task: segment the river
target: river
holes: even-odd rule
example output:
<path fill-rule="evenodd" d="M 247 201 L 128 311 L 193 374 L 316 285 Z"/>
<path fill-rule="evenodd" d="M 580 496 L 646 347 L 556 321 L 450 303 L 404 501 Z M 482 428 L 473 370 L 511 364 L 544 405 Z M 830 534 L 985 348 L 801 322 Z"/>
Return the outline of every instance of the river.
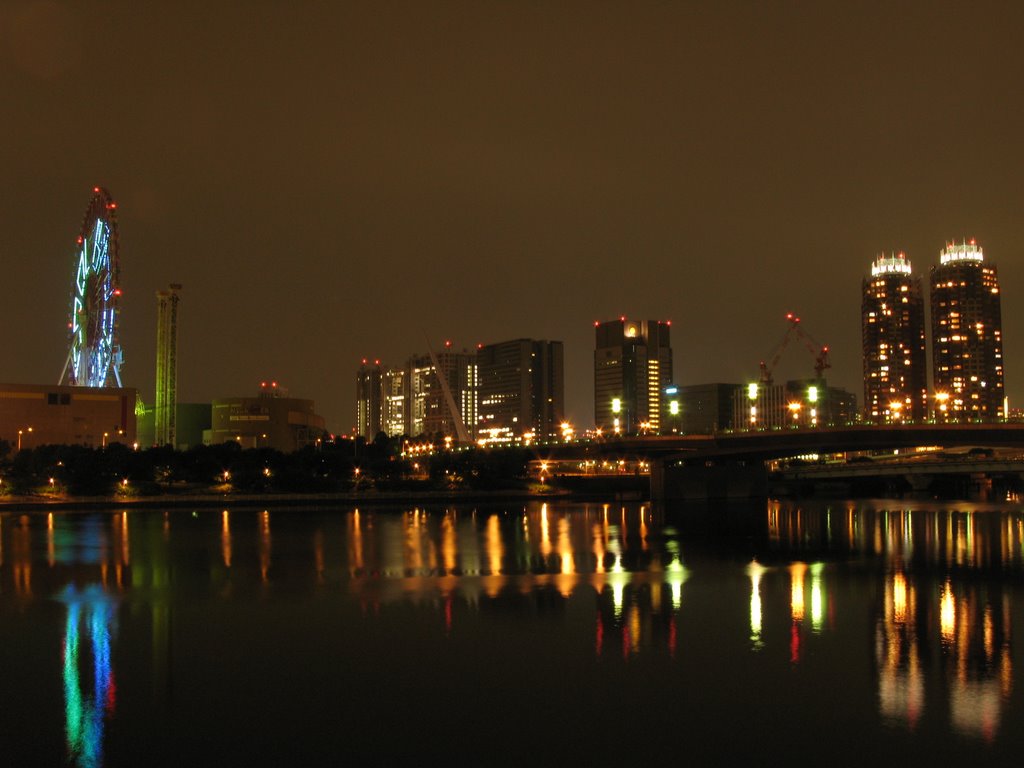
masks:
<path fill-rule="evenodd" d="M 0 514 L 0 744 L 5 764 L 46 766 L 431 764 L 474 765 L 631 765 L 652 761 L 697 764 L 1017 763 L 1024 744 L 1024 681 L 1016 678 L 1024 662 L 1024 512 L 1016 502 L 816 501 L 732 507 L 653 509 L 647 504 L 544 503 L 365 508 L 13 512 Z"/>

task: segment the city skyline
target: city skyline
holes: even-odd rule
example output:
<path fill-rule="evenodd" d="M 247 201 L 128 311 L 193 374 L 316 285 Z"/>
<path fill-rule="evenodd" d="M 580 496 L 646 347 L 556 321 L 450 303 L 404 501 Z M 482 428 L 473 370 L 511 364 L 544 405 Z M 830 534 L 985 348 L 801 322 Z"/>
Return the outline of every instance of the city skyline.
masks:
<path fill-rule="evenodd" d="M 9 268 L 0 381 L 55 383 L 67 354 L 65 330 L 75 236 L 89 189 L 105 186 L 119 203 L 124 383 L 154 398 L 155 291 L 175 281 L 189 287 L 179 335 L 178 402 L 246 395 L 263 379 L 281 379 L 297 396 L 312 398 L 334 431 L 352 428 L 353 367 L 363 356 L 399 362 L 424 344 L 451 338 L 460 347 L 520 337 L 561 339 L 565 344 L 566 417 L 584 427 L 592 417 L 592 323 L 618 315 L 672 319 L 675 382 L 748 381 L 785 328 L 784 313 L 795 311 L 832 352 L 829 383 L 862 393 L 857 287 L 867 261 L 881 251 L 903 251 L 922 269 L 936 262 L 943 243 L 974 236 L 1000 269 L 1010 406 L 1024 402 L 1024 380 L 1014 363 L 1024 330 L 1024 277 L 1016 266 L 1024 239 L 1017 181 L 1024 107 L 1014 83 L 1024 57 L 1015 40 L 1024 9 L 985 3 L 968 8 L 835 6 L 827 15 L 781 6 L 625 6 L 479 7 L 458 3 L 345 7 L 259 5 L 243 15 L 228 7 L 137 8 L 123 3 L 88 12 L 72 4 L 23 2 L 0 8 L 0 71 L 8 96 L 8 141 L 0 148 L 7 173 L 2 190 Z M 807 377 L 810 362 L 791 349 L 780 364 L 779 379 Z M 971 29 L 971 56 L 944 56 L 935 41 L 956 40 Z"/>

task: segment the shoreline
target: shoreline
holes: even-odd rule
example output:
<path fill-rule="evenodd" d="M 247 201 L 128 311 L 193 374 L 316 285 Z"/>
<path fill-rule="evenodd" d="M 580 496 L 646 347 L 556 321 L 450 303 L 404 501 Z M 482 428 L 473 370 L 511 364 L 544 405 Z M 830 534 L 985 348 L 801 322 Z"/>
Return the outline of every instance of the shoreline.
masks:
<path fill-rule="evenodd" d="M 319 507 L 331 504 L 379 506 L 404 503 L 427 502 L 453 502 L 468 503 L 507 500 L 564 500 L 581 501 L 612 498 L 623 501 L 646 501 L 646 495 L 635 493 L 607 493 L 581 492 L 559 489 L 541 493 L 534 491 L 513 489 L 498 491 L 391 491 L 363 493 L 353 492 L 265 494 L 210 493 L 206 494 L 168 494 L 139 497 L 121 497 L 117 496 L 48 498 L 43 496 L 0 496 L 0 511 L 87 510 L 118 508 L 137 508 L 142 509 L 200 507 L 204 508 L 233 507 L 251 508 L 262 507 Z"/>

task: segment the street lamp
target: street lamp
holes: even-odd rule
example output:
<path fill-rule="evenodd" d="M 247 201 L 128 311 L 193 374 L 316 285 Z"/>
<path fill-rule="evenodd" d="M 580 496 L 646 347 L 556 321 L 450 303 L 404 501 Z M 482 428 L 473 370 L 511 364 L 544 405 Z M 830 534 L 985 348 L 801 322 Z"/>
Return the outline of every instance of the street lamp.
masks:
<path fill-rule="evenodd" d="M 102 438 L 102 447 L 105 448 L 106 446 L 107 439 L 109 435 L 109 433 L 108 432 L 104 432 Z"/>
<path fill-rule="evenodd" d="M 801 406 L 799 402 L 794 401 L 789 403 L 788 407 L 792 414 L 794 426 L 798 425 L 799 418 Z"/>
<path fill-rule="evenodd" d="M 18 443 L 17 447 L 19 452 L 22 448 L 22 437 L 25 432 L 29 433 L 33 432 L 33 427 L 28 427 L 24 430 L 18 429 Z"/>

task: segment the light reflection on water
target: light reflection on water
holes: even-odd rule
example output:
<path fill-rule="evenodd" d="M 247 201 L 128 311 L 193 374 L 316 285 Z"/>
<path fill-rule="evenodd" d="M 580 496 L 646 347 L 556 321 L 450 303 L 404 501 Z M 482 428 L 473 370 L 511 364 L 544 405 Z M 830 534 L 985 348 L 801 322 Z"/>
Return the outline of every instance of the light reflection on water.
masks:
<path fill-rule="evenodd" d="M 63 642 L 62 674 L 65 697 L 65 726 L 68 755 L 77 765 L 92 768 L 103 764 L 103 738 L 105 721 L 115 711 L 116 689 L 111 662 L 111 642 L 115 618 L 114 606 L 109 595 L 96 585 L 91 585 L 80 591 L 70 584 L 58 597 L 67 606 L 67 617 Z M 83 677 L 87 677 L 91 670 L 92 687 L 91 692 L 85 687 Z M 90 671 L 85 660 L 88 654 L 92 661 Z"/>
<path fill-rule="evenodd" d="M 690 525 L 689 512 L 654 510 L 649 505 L 575 504 L 333 511 L 269 510 L 0 514 L 0 620 L 35 647 L 52 646 L 46 605 L 65 608 L 59 656 L 40 661 L 34 674 L 62 681 L 64 707 L 40 692 L 33 715 L 59 724 L 64 736 L 63 759 L 77 765 L 130 764 L 154 732 L 106 728 L 112 717 L 138 723 L 135 706 L 155 706 L 188 748 L 193 701 L 185 702 L 174 691 L 188 687 L 189 662 L 204 670 L 204 695 L 229 701 L 240 680 L 223 674 L 226 652 L 259 667 L 270 652 L 287 688 L 306 665 L 321 669 L 324 692 L 313 678 L 310 694 L 329 710 L 327 686 L 353 659 L 334 649 L 319 660 L 305 645 L 319 633 L 360 648 L 359 665 L 385 680 L 404 645 L 442 660 L 458 649 L 447 684 L 458 699 L 478 684 L 470 669 L 506 655 L 528 655 L 518 674 L 524 686 L 548 686 L 550 663 L 578 670 L 577 685 L 594 687 L 593 708 L 604 677 L 614 673 L 623 693 L 675 700 L 699 678 L 713 681 L 722 692 L 771 691 L 775 705 L 810 720 L 818 715 L 796 691 L 829 689 L 841 680 L 850 695 L 830 700 L 835 723 L 877 721 L 876 742 L 898 733 L 940 756 L 962 737 L 1006 754 L 1020 746 L 1018 731 L 1005 725 L 1021 715 L 1015 695 L 1013 625 L 1021 621 L 1020 577 L 1024 571 L 1024 515 L 1016 508 L 770 503 L 727 531 Z M 740 707 L 739 699 L 685 704 L 680 714 L 713 730 L 723 707 Z M 302 628 L 285 649 L 258 630 L 281 620 Z M 246 642 L 213 652 L 204 643 L 206 636 L 246 636 Z M 331 737 L 307 745 L 312 756 L 328 750 Z M 258 693 L 272 703 L 286 692 L 271 687 Z M 377 743 L 364 723 L 361 737 L 388 750 L 384 734 Z M 873 710 L 859 709 L 857 691 L 867 692 Z M 375 650 L 386 626 L 389 653 Z M 508 692 L 491 692 L 491 706 L 500 706 Z M 0 661 L 0 680 L 13 667 Z M 24 745 L 29 762 L 40 756 Z"/>

